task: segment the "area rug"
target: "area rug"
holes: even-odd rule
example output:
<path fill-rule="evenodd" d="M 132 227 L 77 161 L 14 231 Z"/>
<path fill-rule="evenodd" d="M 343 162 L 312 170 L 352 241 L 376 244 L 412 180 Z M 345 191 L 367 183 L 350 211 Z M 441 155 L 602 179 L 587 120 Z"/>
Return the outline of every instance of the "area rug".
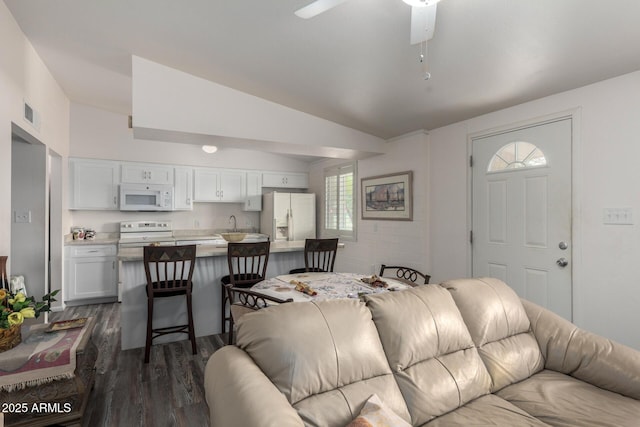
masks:
<path fill-rule="evenodd" d="M 0 390 L 9 392 L 27 387 L 48 383 L 56 380 L 73 378 L 76 367 L 76 350 L 87 330 L 87 327 L 51 332 L 46 332 L 48 324 L 33 326 L 23 334 L 22 343 L 10 350 L 0 353 Z"/>

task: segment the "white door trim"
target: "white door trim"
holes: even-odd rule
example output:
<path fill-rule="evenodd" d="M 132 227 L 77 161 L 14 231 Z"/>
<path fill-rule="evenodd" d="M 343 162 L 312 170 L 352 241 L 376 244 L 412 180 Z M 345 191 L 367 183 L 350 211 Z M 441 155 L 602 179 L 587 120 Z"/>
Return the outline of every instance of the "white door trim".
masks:
<path fill-rule="evenodd" d="M 530 127 L 534 125 L 552 122 L 567 118 L 571 118 L 572 128 L 571 160 L 572 164 L 571 175 L 572 209 L 571 213 L 572 253 L 571 273 L 572 281 L 572 322 L 579 324 L 584 320 L 584 314 L 581 309 L 582 258 L 581 223 L 581 182 L 578 178 L 582 176 L 581 135 L 581 107 L 562 111 L 517 122 L 476 131 L 467 134 L 467 236 L 471 236 L 473 208 L 472 197 L 472 169 L 469 163 L 472 153 L 473 140 L 480 138 Z M 472 275 L 472 247 L 468 237 L 467 242 L 467 277 Z"/>

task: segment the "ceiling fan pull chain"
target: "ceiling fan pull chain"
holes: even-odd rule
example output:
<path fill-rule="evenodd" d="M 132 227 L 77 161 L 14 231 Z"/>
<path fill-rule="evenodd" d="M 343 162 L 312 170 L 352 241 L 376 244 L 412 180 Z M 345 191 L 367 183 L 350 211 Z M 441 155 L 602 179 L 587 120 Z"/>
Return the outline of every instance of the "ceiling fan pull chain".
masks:
<path fill-rule="evenodd" d="M 421 50 L 420 61 L 422 64 L 423 74 L 424 80 L 428 80 L 431 78 L 431 74 L 428 70 L 428 64 L 427 53 L 428 45 L 426 40 L 421 43 Z"/>

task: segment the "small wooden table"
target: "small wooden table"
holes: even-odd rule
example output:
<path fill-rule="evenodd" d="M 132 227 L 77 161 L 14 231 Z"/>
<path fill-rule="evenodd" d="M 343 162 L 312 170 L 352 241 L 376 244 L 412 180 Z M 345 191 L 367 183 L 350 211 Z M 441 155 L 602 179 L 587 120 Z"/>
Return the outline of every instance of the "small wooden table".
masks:
<path fill-rule="evenodd" d="M 98 351 L 91 338 L 96 318 L 89 318 L 84 327 L 86 330 L 76 349 L 76 367 L 73 378 L 57 380 L 48 383 L 35 386 L 29 386 L 21 390 L 8 391 L 0 391 L 0 410 L 4 410 L 4 420 L 5 426 L 23 426 L 36 427 L 52 425 L 60 425 L 69 426 L 80 425 L 94 381 L 95 367 Z M 44 325 L 39 325 L 35 327 L 47 327 Z"/>

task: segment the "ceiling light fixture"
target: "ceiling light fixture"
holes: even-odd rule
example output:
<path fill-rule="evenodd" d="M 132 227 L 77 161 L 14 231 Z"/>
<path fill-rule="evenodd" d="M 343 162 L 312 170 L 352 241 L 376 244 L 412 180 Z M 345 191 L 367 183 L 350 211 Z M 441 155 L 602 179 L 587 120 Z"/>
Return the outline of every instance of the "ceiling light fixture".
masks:
<path fill-rule="evenodd" d="M 205 153 L 212 154 L 214 153 L 219 149 L 215 146 L 207 145 L 203 145 L 202 148 L 202 149 Z"/>
<path fill-rule="evenodd" d="M 403 0 L 405 3 L 413 7 L 426 7 L 437 3 L 441 0 Z"/>

